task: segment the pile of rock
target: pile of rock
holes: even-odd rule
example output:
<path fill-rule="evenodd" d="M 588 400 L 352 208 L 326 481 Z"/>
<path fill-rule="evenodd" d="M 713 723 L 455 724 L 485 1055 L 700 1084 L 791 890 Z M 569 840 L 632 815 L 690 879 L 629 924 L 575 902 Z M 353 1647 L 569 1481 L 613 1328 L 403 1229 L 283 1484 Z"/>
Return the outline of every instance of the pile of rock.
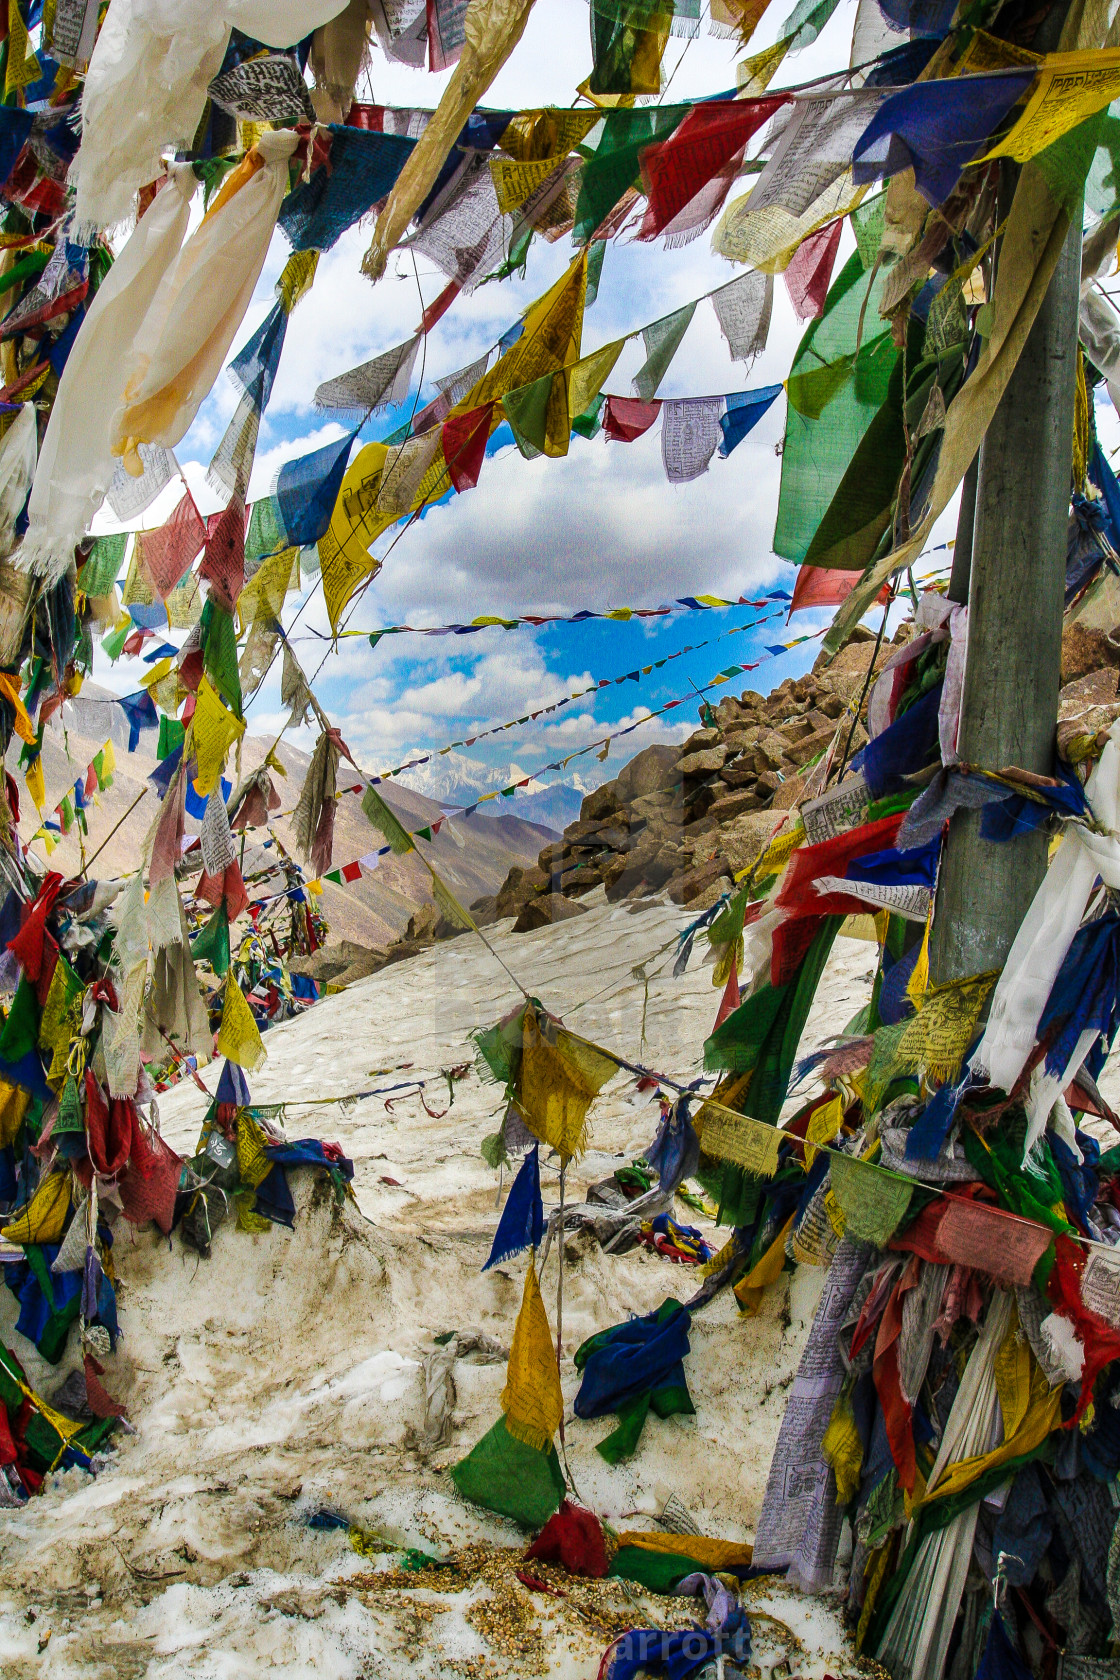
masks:
<path fill-rule="evenodd" d="M 799 804 L 811 769 L 840 734 L 839 750 L 850 755 L 868 738 L 862 721 L 849 708 L 859 704 L 876 649 L 870 633 L 860 632 L 827 668 L 822 657 L 806 677 L 786 680 L 767 697 L 750 690 L 701 711 L 702 726 L 682 746 L 654 745 L 639 753 L 619 775 L 584 798 L 579 820 L 567 826 L 562 840 L 542 849 L 536 867 L 511 869 L 499 892 L 470 906 L 481 925 L 514 916 L 514 931 L 527 931 L 582 912 L 578 899 L 602 884 L 609 899 L 636 898 L 663 891 L 676 903 L 702 909 L 715 902 L 737 872 L 753 863 L 775 830 L 777 813 Z M 897 648 L 886 644 L 877 657 L 876 670 Z"/>

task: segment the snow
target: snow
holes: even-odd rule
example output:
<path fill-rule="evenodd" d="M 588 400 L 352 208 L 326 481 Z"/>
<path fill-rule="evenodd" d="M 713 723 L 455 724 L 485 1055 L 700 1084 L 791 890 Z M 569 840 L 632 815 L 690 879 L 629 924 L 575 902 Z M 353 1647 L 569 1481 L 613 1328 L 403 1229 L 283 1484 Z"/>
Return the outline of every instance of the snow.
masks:
<path fill-rule="evenodd" d="M 268 1062 L 251 1083 L 256 1102 L 286 1102 L 286 1133 L 337 1140 L 354 1159 L 356 1205 L 336 1206 L 329 1185 L 296 1174 L 297 1229 L 252 1236 L 223 1226 L 208 1261 L 149 1232 L 117 1238 L 122 1340 L 108 1383 L 129 1406 L 132 1425 L 97 1478 L 69 1471 L 21 1510 L 0 1512 L 0 1667 L 6 1677 L 339 1676 L 547 1675 L 592 1680 L 612 1625 L 688 1626 L 697 1604 L 613 1583 L 579 1583 L 567 1600 L 529 1593 L 513 1576 L 525 1537 L 513 1524 L 463 1502 L 446 1472 L 497 1419 L 505 1363 L 457 1360 L 451 1441 L 427 1455 L 415 1444 L 424 1416 L 424 1359 L 441 1331 L 481 1329 L 507 1347 L 521 1295 L 525 1257 L 481 1273 L 497 1218 L 496 1177 L 478 1154 L 480 1139 L 498 1126 L 501 1093 L 475 1071 L 469 1032 L 504 1013 L 520 994 L 482 941 L 467 935 L 362 981 L 267 1035 Z M 760 1510 L 769 1457 L 824 1273 L 803 1268 L 772 1291 L 757 1319 L 742 1319 L 728 1293 L 695 1316 L 686 1368 L 697 1416 L 649 1421 L 633 1460 L 611 1468 L 593 1450 L 612 1425 L 571 1419 L 575 1348 L 591 1332 L 695 1290 L 696 1275 L 650 1254 L 604 1255 L 588 1237 L 567 1239 L 563 1332 L 568 1461 L 581 1498 L 617 1528 L 645 1527 L 674 1492 L 706 1534 L 748 1540 Z M 689 914 L 669 904 L 610 905 L 597 893 L 587 915 L 519 937 L 507 922 L 485 932 L 498 959 L 578 1032 L 677 1079 L 695 1077 L 719 998 L 697 956 L 681 979 L 670 976 L 676 936 Z M 779 1620 L 757 1622 L 755 1659 L 767 1673 L 787 1653 L 795 1674 L 841 1674 L 854 1663 L 834 1607 L 766 1581 L 747 1589 L 750 1602 Z M 470 1544 L 475 1562 L 455 1590 L 369 1581 L 392 1560 L 358 1555 L 343 1530 L 311 1530 L 306 1517 L 324 1505 L 393 1543 L 445 1557 Z M 593 1108 L 593 1150 L 571 1171 L 570 1198 L 649 1142 L 657 1114 L 620 1075 Z M 838 939 L 801 1048 L 839 1030 L 866 998 L 874 947 Z M 321 1101 L 470 1063 L 448 1110 L 446 1082 L 427 1085 L 428 1116 L 417 1097 L 364 1099 L 349 1109 Z M 181 1151 L 193 1148 L 207 1100 L 187 1081 L 160 1100 L 163 1132 Z M 33 1382 L 49 1395 L 69 1367 L 48 1368 L 14 1330 L 11 1296 L 0 1291 L 0 1337 L 15 1347 Z M 506 1654 L 484 1633 L 501 1611 L 519 1621 L 538 1656 Z M 541 1288 L 555 1315 L 557 1247 L 546 1262 Z M 545 1201 L 556 1200 L 556 1171 L 545 1164 Z M 646 961 L 653 975 L 647 991 L 632 971 Z"/>

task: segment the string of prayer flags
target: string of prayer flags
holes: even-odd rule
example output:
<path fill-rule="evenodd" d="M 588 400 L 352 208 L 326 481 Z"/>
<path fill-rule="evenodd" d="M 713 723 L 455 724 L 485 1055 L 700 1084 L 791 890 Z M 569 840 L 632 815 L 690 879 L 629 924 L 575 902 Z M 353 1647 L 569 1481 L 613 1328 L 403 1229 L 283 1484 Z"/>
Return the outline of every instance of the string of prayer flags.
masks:
<path fill-rule="evenodd" d="M 552 1336 L 533 1261 L 527 1268 L 522 1303 L 511 1344 L 506 1383 L 500 1401 L 509 1435 L 543 1453 L 550 1445 L 563 1416 L 563 1399 Z"/>
<path fill-rule="evenodd" d="M 778 1169 L 781 1134 L 776 1126 L 737 1113 L 710 1099 L 704 1103 L 697 1116 L 696 1127 L 705 1153 L 764 1178 L 771 1178 Z"/>

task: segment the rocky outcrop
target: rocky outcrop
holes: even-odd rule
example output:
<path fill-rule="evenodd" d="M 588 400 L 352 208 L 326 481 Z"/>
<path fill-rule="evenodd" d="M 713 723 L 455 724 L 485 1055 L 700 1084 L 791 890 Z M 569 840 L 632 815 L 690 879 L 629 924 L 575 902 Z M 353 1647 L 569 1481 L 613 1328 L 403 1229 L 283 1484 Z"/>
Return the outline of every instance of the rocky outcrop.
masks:
<path fill-rule="evenodd" d="M 512 868 L 497 895 L 476 901 L 470 908 L 480 926 L 514 916 L 514 931 L 524 931 L 557 919 L 556 905 L 574 901 L 601 885 L 611 901 L 664 892 L 676 903 L 702 910 L 716 900 L 738 872 L 748 867 L 761 852 L 775 829 L 777 813 L 800 802 L 811 771 L 840 735 L 837 751 L 852 754 L 866 741 L 864 690 L 875 651 L 872 638 L 865 632 L 825 667 L 823 657 L 806 677 L 786 680 L 767 697 L 750 690 L 701 708 L 700 727 L 680 746 L 656 744 L 637 754 L 617 776 L 584 798 L 580 818 L 565 830 L 563 839 L 542 849 L 535 868 Z M 890 644 L 880 649 L 876 669 L 897 649 Z M 861 716 L 853 721 L 849 706 L 859 705 Z"/>

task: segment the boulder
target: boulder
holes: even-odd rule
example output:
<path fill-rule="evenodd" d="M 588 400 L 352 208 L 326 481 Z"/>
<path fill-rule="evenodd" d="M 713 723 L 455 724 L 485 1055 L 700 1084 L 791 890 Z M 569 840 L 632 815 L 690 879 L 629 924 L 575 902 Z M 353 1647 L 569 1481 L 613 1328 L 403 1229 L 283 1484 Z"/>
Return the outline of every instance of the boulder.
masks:
<path fill-rule="evenodd" d="M 605 783 L 584 798 L 581 806 L 580 821 L 598 820 L 613 814 L 624 801 L 615 781 Z"/>
<path fill-rule="evenodd" d="M 790 744 L 780 735 L 772 730 L 757 741 L 753 750 L 753 764 L 760 773 L 776 770 L 781 764 Z"/>
<path fill-rule="evenodd" d="M 716 709 L 717 722 L 721 730 L 726 730 L 741 718 L 743 709 L 739 701 L 732 696 L 725 696 L 720 702 Z"/>
<path fill-rule="evenodd" d="M 836 731 L 836 724 L 826 719 L 826 727 L 818 731 L 811 732 L 795 743 L 787 751 L 786 758 L 795 765 L 806 764 L 830 746 Z"/>
<path fill-rule="evenodd" d="M 497 895 L 486 895 L 473 902 L 470 907 L 471 914 L 476 924 L 480 927 L 490 926 L 499 919 L 496 911 Z"/>
<path fill-rule="evenodd" d="M 727 865 L 723 858 L 717 855 L 705 863 L 688 871 L 672 880 L 669 887 L 669 898 L 677 904 L 690 904 L 706 890 L 727 874 Z"/>
<path fill-rule="evenodd" d="M 706 813 L 716 822 L 720 824 L 730 821 L 742 814 L 758 809 L 764 802 L 764 798 L 751 787 L 730 792 L 716 799 Z"/>
<path fill-rule="evenodd" d="M 617 776 L 616 783 L 620 797 L 626 804 L 657 794 L 675 784 L 679 779 L 676 769 L 678 750 L 666 744 L 655 744 L 638 753 Z"/>
<path fill-rule="evenodd" d="M 753 811 L 741 815 L 722 829 L 719 838 L 720 852 L 735 873 L 750 867 L 769 843 L 778 820 L 768 811 Z"/>
<path fill-rule="evenodd" d="M 440 913 L 434 904 L 425 904 L 418 907 L 410 918 L 406 929 L 405 938 L 411 941 L 423 942 L 434 939 L 436 927 Z"/>
<path fill-rule="evenodd" d="M 1100 669 L 1120 667 L 1120 650 L 1103 630 L 1084 627 L 1079 621 L 1074 621 L 1063 630 L 1061 645 L 1061 682 L 1064 686 Z"/>
<path fill-rule="evenodd" d="M 536 897 L 524 905 L 514 924 L 513 932 L 530 931 L 587 913 L 585 906 L 554 892 Z"/>
<path fill-rule="evenodd" d="M 516 915 L 528 900 L 549 889 L 552 876 L 538 865 L 527 868 L 513 865 L 497 895 L 495 908 L 498 919 Z"/>
<path fill-rule="evenodd" d="M 770 807 L 774 811 L 792 809 L 801 803 L 808 777 L 804 775 L 790 775 L 774 795 Z"/>
<path fill-rule="evenodd" d="M 725 765 L 720 774 L 720 778 L 725 785 L 733 789 L 740 789 L 748 786 L 753 788 L 756 782 L 758 773 L 753 767 L 753 761 L 743 761 L 742 765 L 737 762 L 729 766 Z"/>
<path fill-rule="evenodd" d="M 721 768 L 727 756 L 727 747 L 723 743 L 685 754 L 677 762 L 677 767 L 682 776 L 693 777 L 713 774 Z"/>
<path fill-rule="evenodd" d="M 722 738 L 721 729 L 713 727 L 702 727 L 686 740 L 680 750 L 681 754 L 686 756 L 718 745 Z"/>
<path fill-rule="evenodd" d="M 560 878 L 561 892 L 578 896 L 593 889 L 602 882 L 602 872 L 597 868 L 585 863 L 565 871 Z"/>
<path fill-rule="evenodd" d="M 538 867 L 550 874 L 558 867 L 564 855 L 565 849 L 565 841 L 561 840 L 550 844 L 541 850 L 538 857 Z"/>

